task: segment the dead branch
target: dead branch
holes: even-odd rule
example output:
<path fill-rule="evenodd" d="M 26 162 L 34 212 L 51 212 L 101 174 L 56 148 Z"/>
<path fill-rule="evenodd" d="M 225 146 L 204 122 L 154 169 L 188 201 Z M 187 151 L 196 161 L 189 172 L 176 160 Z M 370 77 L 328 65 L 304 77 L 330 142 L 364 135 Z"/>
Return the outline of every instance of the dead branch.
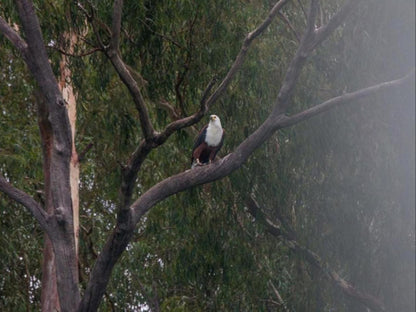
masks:
<path fill-rule="evenodd" d="M 291 23 L 289 19 L 286 16 L 286 15 L 281 12 L 279 12 L 278 15 L 287 25 L 294 35 L 298 43 L 300 43 L 301 39 L 300 35 L 299 35 L 294 27 Z"/>
<path fill-rule="evenodd" d="M 362 98 L 370 96 L 374 94 L 394 88 L 398 87 L 414 79 L 415 69 L 413 69 L 410 73 L 398 79 L 381 83 L 365 88 L 349 93 L 344 94 L 330 99 L 318 105 L 312 107 L 294 115 L 286 118 L 279 122 L 279 127 L 285 128 L 296 124 L 326 111 L 336 106 L 352 102 Z"/>

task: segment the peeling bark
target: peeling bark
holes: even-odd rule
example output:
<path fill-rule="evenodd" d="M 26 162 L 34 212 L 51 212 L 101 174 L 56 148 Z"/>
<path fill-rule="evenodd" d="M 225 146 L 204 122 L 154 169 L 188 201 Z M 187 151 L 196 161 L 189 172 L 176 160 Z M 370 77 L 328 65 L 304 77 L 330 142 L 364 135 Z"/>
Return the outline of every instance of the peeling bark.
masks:
<path fill-rule="evenodd" d="M 62 93 L 63 98 L 67 106 L 69 123 L 70 123 L 71 131 L 72 144 L 70 166 L 70 181 L 74 229 L 75 239 L 75 249 L 78 254 L 79 224 L 79 160 L 75 145 L 76 121 L 76 115 L 77 109 L 76 104 L 76 95 L 73 89 L 71 80 L 72 74 L 68 63 L 69 61 L 67 55 L 63 54 L 61 57 L 60 66 L 60 72 L 59 87 Z M 72 54 L 74 50 L 74 47 L 77 41 L 77 35 L 74 33 L 65 33 L 63 36 L 64 40 L 68 42 L 68 51 Z"/>

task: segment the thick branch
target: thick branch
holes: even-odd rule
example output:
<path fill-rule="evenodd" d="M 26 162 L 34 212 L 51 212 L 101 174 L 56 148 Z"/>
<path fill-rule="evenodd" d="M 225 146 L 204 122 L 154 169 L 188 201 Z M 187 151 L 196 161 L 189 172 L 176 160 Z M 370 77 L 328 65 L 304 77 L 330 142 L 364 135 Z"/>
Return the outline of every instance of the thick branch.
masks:
<path fill-rule="evenodd" d="M 26 59 L 27 56 L 27 48 L 28 48 L 27 44 L 13 28 L 0 16 L 0 33 L 2 33 L 15 47 Z"/>
<path fill-rule="evenodd" d="M 343 6 L 329 21 L 326 25 L 322 26 L 315 31 L 316 35 L 315 40 L 314 46 L 318 45 L 324 40 L 338 27 L 342 24 L 349 15 L 354 7 L 362 0 L 347 0 Z"/>
<path fill-rule="evenodd" d="M 289 101 L 299 76 L 308 56 L 309 56 L 312 51 L 312 43 L 314 39 L 315 18 L 318 10 L 318 0 L 312 0 L 309 9 L 307 19 L 307 25 L 302 37 L 300 44 L 294 56 L 289 65 L 282 83 L 276 102 L 274 106 L 273 115 L 277 116 L 285 113 L 289 105 Z"/>
<path fill-rule="evenodd" d="M 362 304 L 374 311 L 385 311 L 383 303 L 377 298 L 371 295 L 357 289 L 347 281 L 340 277 L 338 273 L 331 269 L 318 255 L 307 248 L 302 246 L 296 241 L 292 239 L 278 226 L 274 225 L 272 221 L 268 219 L 262 211 L 258 204 L 251 196 L 247 201 L 248 210 L 252 216 L 264 226 L 267 232 L 278 238 L 283 238 L 287 246 L 294 252 L 302 256 L 305 260 L 318 269 L 323 276 L 329 280 L 332 284 L 338 288 L 345 294 L 351 298 L 358 301 Z"/>
<path fill-rule="evenodd" d="M 200 121 L 208 109 L 206 104 L 208 95 L 214 85 L 216 80 L 214 79 L 210 81 L 210 82 L 203 93 L 200 103 L 200 108 L 197 112 L 190 116 L 179 119 L 176 120 L 167 125 L 165 129 L 161 133 L 156 136 L 154 140 L 155 144 L 160 145 L 164 143 L 172 134 L 181 129 L 191 126 Z"/>
<path fill-rule="evenodd" d="M 120 56 L 119 47 L 122 11 L 123 5 L 123 0 L 116 0 L 114 3 L 113 9 L 110 47 L 106 52 L 107 57 L 109 58 L 119 76 L 128 89 L 139 113 L 140 122 L 144 137 L 146 141 L 152 140 L 155 134 L 149 115 L 146 104 L 137 83 L 131 74 L 126 65 Z"/>
<path fill-rule="evenodd" d="M 16 188 L 9 183 L 7 181 L 1 174 L 0 177 L 0 191 L 1 191 L 10 197 L 10 198 L 19 203 L 29 210 L 29 211 L 35 218 L 39 223 L 41 227 L 46 233 L 50 234 L 50 228 L 47 222 L 48 218 L 48 215 L 38 202 L 35 201 L 31 196 L 24 192 Z"/>
<path fill-rule="evenodd" d="M 242 47 L 233 64 L 226 76 L 212 95 L 209 98 L 208 96 L 216 80 L 214 79 L 210 82 L 204 92 L 200 103 L 200 107 L 198 111 L 192 115 L 172 122 L 160 133 L 155 135 L 152 143 L 142 141 L 130 159 L 129 163 L 124 171 L 124 178 L 122 184 L 123 207 L 126 209 L 130 202 L 134 182 L 137 176 L 137 173 L 140 168 L 142 163 L 152 149 L 162 144 L 174 133 L 179 130 L 192 125 L 200 121 L 209 108 L 218 98 L 229 84 L 232 79 L 243 63 L 247 51 L 252 41 L 264 31 L 279 11 L 288 0 L 281 0 L 275 4 L 269 13 L 267 18 L 253 31 L 247 35 Z M 131 84 L 135 83 L 131 80 Z"/>
<path fill-rule="evenodd" d="M 333 32 L 345 19 L 351 11 L 352 9 L 360 0 L 348 0 L 346 4 L 340 9 L 328 23 L 328 24 L 315 31 L 315 22 L 319 7 L 319 1 L 315 0 L 311 0 L 308 16 L 307 26 L 297 51 L 294 57 L 290 63 L 281 87 L 274 107 L 273 114 L 276 116 L 285 113 L 290 103 L 290 99 L 295 86 L 306 60 L 315 48 Z"/>
<path fill-rule="evenodd" d="M 140 122 L 144 137 L 146 141 L 151 141 L 155 134 L 152 123 L 151 122 L 146 104 L 139 87 L 137 83 L 131 74 L 126 65 L 119 54 L 119 51 L 111 50 L 107 53 L 106 53 L 114 67 L 120 78 L 128 89 L 132 97 L 136 107 L 139 113 Z"/>
<path fill-rule="evenodd" d="M 413 70 L 403 77 L 395 80 L 385 82 L 365 88 L 358 90 L 354 92 L 344 94 L 330 99 L 318 105 L 312 107 L 306 110 L 284 119 L 279 122 L 279 128 L 289 127 L 312 117 L 328 110 L 338 105 L 347 103 L 372 95 L 376 93 L 398 87 L 414 79 L 415 71 Z"/>

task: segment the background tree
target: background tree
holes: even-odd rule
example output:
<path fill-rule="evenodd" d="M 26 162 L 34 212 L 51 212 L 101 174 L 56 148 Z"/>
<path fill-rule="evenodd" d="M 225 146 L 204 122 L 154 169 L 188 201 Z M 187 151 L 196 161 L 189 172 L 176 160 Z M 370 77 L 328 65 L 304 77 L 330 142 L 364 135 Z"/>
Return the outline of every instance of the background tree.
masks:
<path fill-rule="evenodd" d="M 400 77 L 414 67 L 414 4 L 403 0 L 399 5 L 368 1 L 352 8 L 353 1 L 342 4 L 312 1 L 311 11 L 306 3 L 281 1 L 275 4 L 252 2 L 243 5 L 227 1 L 195 3 L 180 0 L 174 8 L 167 3 L 116 1 L 113 7 L 105 1 L 76 3 L 68 6 L 53 1 L 36 4 L 44 39 L 41 43 L 29 2 L 19 1 L 17 12 L 12 4 L 4 3 L 0 30 L 4 35 L 1 52 L 3 80 L 1 98 L 2 108 L 1 190 L 30 209 L 41 224 L 41 228 L 12 201 L 2 196 L 2 267 L 5 273 L 0 285 L 3 309 L 19 310 L 39 304 L 40 288 L 39 263 L 43 228 L 55 242 L 61 310 L 77 310 L 79 292 L 72 285 L 78 285 L 75 241 L 69 202 L 70 129 L 65 110 L 55 104 L 63 99 L 51 78 L 51 72 L 38 71 L 50 66 L 42 47 L 47 43 L 50 62 L 56 78 L 64 71 L 58 66 L 63 54 L 69 55 L 71 73 L 79 104 L 76 144 L 81 160 L 80 193 L 81 232 L 79 266 L 82 301 L 81 310 L 95 310 L 105 290 L 102 310 L 138 310 L 147 306 L 154 310 L 363 310 L 362 303 L 373 309 L 400 307 L 405 311 L 414 308 L 414 232 L 414 115 L 412 83 L 399 88 L 405 78 L 352 94 L 361 87 Z M 188 168 L 190 152 L 197 126 L 208 108 L 216 110 L 229 134 L 222 155 L 234 152 L 213 165 L 174 175 Z M 41 173 L 47 159 L 38 136 L 36 119 L 43 107 L 51 115 L 52 141 L 50 178 L 56 182 L 48 184 L 47 173 Z M 273 132 L 303 120 L 323 109 L 377 92 L 381 95 L 340 108 L 294 128 Z M 331 287 L 336 278 L 320 273 L 329 267 L 358 294 L 368 295 L 363 301 L 348 295 L 347 288 Z M 239 170 L 207 187 L 189 188 L 223 177 L 240 167 L 250 154 L 269 138 Z M 80 38 L 72 52 L 63 35 L 73 30 Z M 340 94 L 345 95 L 304 114 L 295 114 Z M 47 218 L 39 206 L 46 207 L 50 188 L 53 210 Z M 320 263 L 307 262 L 314 250 L 321 256 Z M 315 47 L 338 25 L 337 31 L 315 51 Z M 10 186 L 10 182 L 32 196 L 39 204 Z M 255 197 L 257 213 L 253 217 L 250 202 Z M 267 233 L 278 226 L 281 233 L 276 237 Z M 253 41 L 263 31 L 260 41 Z M 107 281 L 117 260 L 107 288 Z M 30 75 L 20 57 L 26 61 Z"/>

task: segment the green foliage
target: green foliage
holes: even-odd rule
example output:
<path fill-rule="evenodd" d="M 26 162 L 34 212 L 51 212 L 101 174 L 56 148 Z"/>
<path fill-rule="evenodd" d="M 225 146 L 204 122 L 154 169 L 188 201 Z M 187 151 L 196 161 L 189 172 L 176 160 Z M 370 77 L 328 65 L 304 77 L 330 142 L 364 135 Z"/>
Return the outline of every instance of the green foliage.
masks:
<path fill-rule="evenodd" d="M 246 199 L 253 194 L 269 217 L 296 232 L 298 242 L 315 251 L 343 277 L 359 288 L 383 299 L 389 310 L 412 311 L 414 306 L 414 122 L 414 91 L 406 89 L 400 93 L 385 94 L 335 109 L 293 128 L 282 130 L 253 155 L 243 167 L 225 179 L 175 195 L 153 208 L 137 226 L 137 233 L 115 269 L 100 309 L 104 311 L 128 311 L 159 307 L 163 311 L 283 311 L 270 284 L 276 286 L 289 311 L 363 311 L 363 307 L 345 297 L 279 240 L 269 235 L 247 212 Z M 141 86 L 155 129 L 160 130 L 172 120 L 160 103 L 167 100 L 182 116 L 197 111 L 203 91 L 212 78 L 224 76 L 240 48 L 244 36 L 261 22 L 272 4 L 267 1 L 174 1 L 143 1 L 126 1 L 123 12 L 121 54 Z M 81 207 L 80 260 L 81 288 L 85 286 L 96 257 L 113 227 L 119 198 L 120 166 L 126 162 L 141 140 L 138 113 L 128 92 L 104 55 L 98 52 L 87 56 L 70 58 L 72 77 L 78 96 L 77 150 L 79 154 L 92 144 L 81 165 L 80 198 Z M 414 4 L 401 0 L 400 4 L 376 1 L 368 1 L 314 54 L 306 65 L 295 92 L 289 114 L 298 112 L 334 96 L 382 81 L 397 78 L 414 65 Z M 294 34 L 282 20 L 277 20 L 252 46 L 242 69 L 225 94 L 209 111 L 219 115 L 228 135 L 220 157 L 232 151 L 268 116 L 297 43 Z M 42 157 L 36 119 L 36 89 L 18 55 L 4 38 L 0 36 L 0 172 L 18 186 L 42 202 Z M 42 234 L 29 214 L 1 195 L 0 200 L 1 225 L 0 260 L 0 310 L 22 311 L 39 307 Z M 162 146 L 150 153 L 139 173 L 135 198 L 166 177 L 188 169 L 195 131 L 183 130 L 174 135 Z M 84 35 L 86 40 L 78 43 L 73 54 L 80 54 L 94 47 L 97 41 L 91 29 L 85 29 L 85 16 L 73 2 L 36 1 L 45 41 L 65 49 L 64 32 L 72 29 Z M 105 24 L 111 25 L 112 1 L 79 1 Z M 298 1 L 285 6 L 284 12 L 299 34 L 304 26 L 304 16 Z M 322 20 L 327 21 L 339 5 L 333 1 L 322 1 Z M 12 3 L 4 2 L 4 17 L 19 22 Z M 50 46 L 50 58 L 58 76 L 60 54 Z M 108 43 L 108 33 L 101 28 L 100 35 Z"/>

